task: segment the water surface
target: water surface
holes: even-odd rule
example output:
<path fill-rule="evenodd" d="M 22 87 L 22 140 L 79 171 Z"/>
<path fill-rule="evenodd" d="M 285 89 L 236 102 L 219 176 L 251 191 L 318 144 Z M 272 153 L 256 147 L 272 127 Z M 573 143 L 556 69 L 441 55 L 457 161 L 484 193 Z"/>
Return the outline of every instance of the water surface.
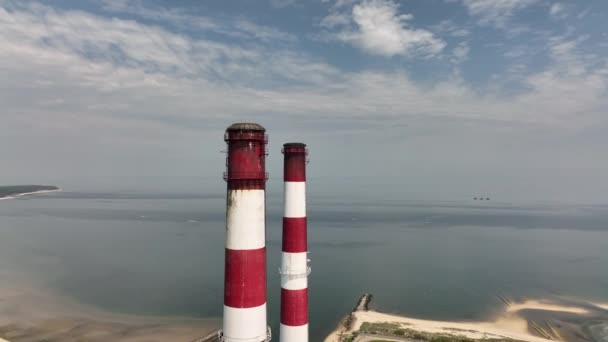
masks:
<path fill-rule="evenodd" d="M 309 196 L 309 244 L 312 273 L 310 279 L 310 311 L 311 341 L 320 341 L 353 306 L 361 292 L 373 292 L 375 306 L 387 311 L 431 319 L 484 319 L 501 307 L 497 294 L 514 298 L 563 296 L 608 302 L 608 207 L 547 204 L 521 204 L 471 201 L 427 202 L 400 200 L 364 200 Z M 139 194 L 63 192 L 0 202 L 0 280 L 15 272 L 27 273 L 30 282 L 90 305 L 121 313 L 145 315 L 205 317 L 220 317 L 222 312 L 225 223 L 224 194 Z M 267 207 L 269 319 L 276 334 L 278 330 L 281 198 L 270 194 Z"/>

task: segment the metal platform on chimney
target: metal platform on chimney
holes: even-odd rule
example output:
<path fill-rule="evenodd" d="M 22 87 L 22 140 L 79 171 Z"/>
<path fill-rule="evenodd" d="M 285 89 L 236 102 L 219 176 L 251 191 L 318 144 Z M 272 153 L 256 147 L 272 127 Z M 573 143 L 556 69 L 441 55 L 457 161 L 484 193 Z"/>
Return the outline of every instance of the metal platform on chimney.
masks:
<path fill-rule="evenodd" d="M 213 332 L 204 337 L 190 341 L 193 342 L 221 342 L 220 338 L 219 337 L 219 331 L 214 331 L 216 332 Z"/>

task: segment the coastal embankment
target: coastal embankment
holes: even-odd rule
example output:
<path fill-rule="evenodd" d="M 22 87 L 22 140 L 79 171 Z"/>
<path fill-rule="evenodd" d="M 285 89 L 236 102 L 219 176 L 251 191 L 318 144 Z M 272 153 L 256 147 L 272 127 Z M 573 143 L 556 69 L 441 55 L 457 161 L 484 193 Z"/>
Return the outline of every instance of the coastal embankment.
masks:
<path fill-rule="evenodd" d="M 583 301 L 568 300 L 563 302 L 542 300 L 526 300 L 517 303 L 500 296 L 501 301 L 505 303 L 504 310 L 497 316 L 487 321 L 468 322 L 432 321 L 378 312 L 367 308 L 372 295 L 364 294 L 355 308 L 324 341 L 327 342 L 359 342 L 368 340 L 374 336 L 382 340 L 401 341 L 435 341 L 439 339 L 443 341 L 477 341 L 500 340 L 539 342 L 545 342 L 550 340 L 565 341 L 592 341 L 603 342 L 608 340 L 608 336 L 604 336 L 604 332 L 608 330 L 608 313 L 604 304 L 595 304 Z"/>

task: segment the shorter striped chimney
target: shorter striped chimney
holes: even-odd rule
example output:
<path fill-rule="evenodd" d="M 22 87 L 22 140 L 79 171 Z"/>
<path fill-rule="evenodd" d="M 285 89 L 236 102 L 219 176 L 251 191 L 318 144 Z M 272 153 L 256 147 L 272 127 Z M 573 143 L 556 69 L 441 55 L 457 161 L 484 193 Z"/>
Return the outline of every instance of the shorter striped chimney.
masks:
<path fill-rule="evenodd" d="M 281 309 L 280 342 L 308 342 L 308 287 L 307 278 L 310 271 L 308 264 L 307 251 L 306 186 L 306 168 L 308 151 L 305 144 L 299 143 L 288 143 L 283 146 L 284 162 L 284 210 L 282 244 L 282 259 L 280 271 L 281 277 Z"/>

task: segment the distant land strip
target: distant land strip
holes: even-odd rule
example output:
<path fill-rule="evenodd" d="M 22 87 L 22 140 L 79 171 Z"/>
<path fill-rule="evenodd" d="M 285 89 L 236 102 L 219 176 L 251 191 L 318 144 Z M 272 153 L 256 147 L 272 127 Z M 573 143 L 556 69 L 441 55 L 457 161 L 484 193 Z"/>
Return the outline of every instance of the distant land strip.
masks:
<path fill-rule="evenodd" d="M 12 185 L 10 186 L 0 186 L 0 199 L 12 198 L 18 196 L 22 196 L 32 194 L 51 192 L 57 191 L 61 191 L 60 187 L 55 186 L 45 185 Z"/>

